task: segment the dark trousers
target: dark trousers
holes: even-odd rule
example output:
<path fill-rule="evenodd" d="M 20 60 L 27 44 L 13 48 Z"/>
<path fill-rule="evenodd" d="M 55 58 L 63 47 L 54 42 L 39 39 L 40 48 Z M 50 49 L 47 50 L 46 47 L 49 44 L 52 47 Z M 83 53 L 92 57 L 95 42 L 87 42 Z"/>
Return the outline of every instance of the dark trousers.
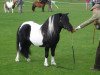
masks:
<path fill-rule="evenodd" d="M 96 5 L 94 4 L 96 3 L 92 2 L 92 6 Z"/>
<path fill-rule="evenodd" d="M 99 43 L 96 53 L 96 57 L 95 60 L 94 69 L 99 70 L 100 70 L 100 40 Z"/>

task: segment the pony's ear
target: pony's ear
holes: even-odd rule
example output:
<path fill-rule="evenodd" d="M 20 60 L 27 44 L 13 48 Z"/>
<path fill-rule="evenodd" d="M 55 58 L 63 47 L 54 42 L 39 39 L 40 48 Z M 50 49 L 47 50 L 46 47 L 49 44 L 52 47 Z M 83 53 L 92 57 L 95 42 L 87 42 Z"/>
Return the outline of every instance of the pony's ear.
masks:
<path fill-rule="evenodd" d="M 59 15 L 61 18 L 62 14 L 63 13 L 57 13 L 53 15 Z"/>
<path fill-rule="evenodd" d="M 63 13 L 58 13 L 61 18 L 62 14 Z"/>
<path fill-rule="evenodd" d="M 70 13 L 65 13 L 68 15 Z"/>

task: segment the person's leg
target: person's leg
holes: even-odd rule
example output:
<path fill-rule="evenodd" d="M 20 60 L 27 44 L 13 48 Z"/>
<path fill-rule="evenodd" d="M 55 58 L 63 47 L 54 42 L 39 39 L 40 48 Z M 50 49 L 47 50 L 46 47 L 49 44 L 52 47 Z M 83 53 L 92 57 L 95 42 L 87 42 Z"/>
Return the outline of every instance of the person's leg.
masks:
<path fill-rule="evenodd" d="M 100 70 L 100 40 L 99 43 L 96 53 L 95 63 L 94 66 L 94 70 Z"/>
<path fill-rule="evenodd" d="M 52 11 L 51 2 L 48 2 L 48 11 Z"/>
<path fill-rule="evenodd" d="M 22 7 L 21 3 L 18 7 L 18 12 L 21 13 L 22 13 Z"/>

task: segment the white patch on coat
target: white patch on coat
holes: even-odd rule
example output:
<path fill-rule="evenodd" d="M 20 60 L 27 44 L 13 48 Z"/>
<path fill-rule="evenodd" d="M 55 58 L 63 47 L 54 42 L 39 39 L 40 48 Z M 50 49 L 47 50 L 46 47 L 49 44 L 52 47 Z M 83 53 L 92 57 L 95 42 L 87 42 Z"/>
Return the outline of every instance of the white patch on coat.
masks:
<path fill-rule="evenodd" d="M 49 21 L 48 30 L 50 34 L 51 35 L 54 30 L 54 24 L 53 26 L 54 17 L 51 18 L 50 16 Z"/>
<path fill-rule="evenodd" d="M 32 21 L 26 21 L 28 22 L 24 22 L 19 29 L 20 31 L 20 29 L 23 25 L 28 24 L 31 26 L 30 37 L 30 41 L 36 46 L 44 45 L 43 44 L 42 40 L 43 42 L 43 36 L 41 32 L 41 26 L 43 25 L 40 25 Z"/>
<path fill-rule="evenodd" d="M 6 4 L 8 8 L 12 8 L 13 4 L 13 1 L 9 2 L 6 2 Z"/>
<path fill-rule="evenodd" d="M 13 14 L 13 10 L 12 7 L 14 3 L 13 2 L 13 1 L 8 2 L 10 1 L 8 1 L 4 3 L 4 9 L 5 13 L 10 11 L 8 10 L 11 9 L 12 11 Z"/>

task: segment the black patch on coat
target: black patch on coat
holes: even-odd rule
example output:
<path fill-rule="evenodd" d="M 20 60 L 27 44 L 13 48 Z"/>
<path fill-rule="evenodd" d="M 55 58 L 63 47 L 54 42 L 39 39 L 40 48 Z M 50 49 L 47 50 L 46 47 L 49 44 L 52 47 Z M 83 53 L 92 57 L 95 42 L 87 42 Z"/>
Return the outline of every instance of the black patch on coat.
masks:
<path fill-rule="evenodd" d="M 43 46 L 50 47 L 54 46 L 58 43 L 60 36 L 59 38 L 62 27 L 63 28 L 70 30 L 69 31 L 73 30 L 73 28 L 69 22 L 68 16 L 65 15 L 67 14 L 63 14 L 60 13 L 56 14 L 55 14 L 50 17 L 53 18 L 54 18 L 53 24 L 54 26 L 54 30 L 50 36 L 48 32 L 49 18 L 47 20 L 43 25 L 41 28 L 42 33 L 44 38 L 43 39 Z M 64 23 L 64 24 L 63 25 L 63 23 Z M 68 25 L 68 26 L 67 27 L 67 25 Z"/>
<path fill-rule="evenodd" d="M 27 59 L 29 56 L 30 52 L 29 48 L 31 44 L 30 40 L 29 40 L 31 28 L 31 26 L 27 24 L 25 25 L 24 25 L 20 28 L 19 29 L 17 32 L 17 49 L 19 49 L 21 50 L 19 50 Z M 21 49 L 20 48 L 19 48 L 19 44 L 20 42 Z"/>

